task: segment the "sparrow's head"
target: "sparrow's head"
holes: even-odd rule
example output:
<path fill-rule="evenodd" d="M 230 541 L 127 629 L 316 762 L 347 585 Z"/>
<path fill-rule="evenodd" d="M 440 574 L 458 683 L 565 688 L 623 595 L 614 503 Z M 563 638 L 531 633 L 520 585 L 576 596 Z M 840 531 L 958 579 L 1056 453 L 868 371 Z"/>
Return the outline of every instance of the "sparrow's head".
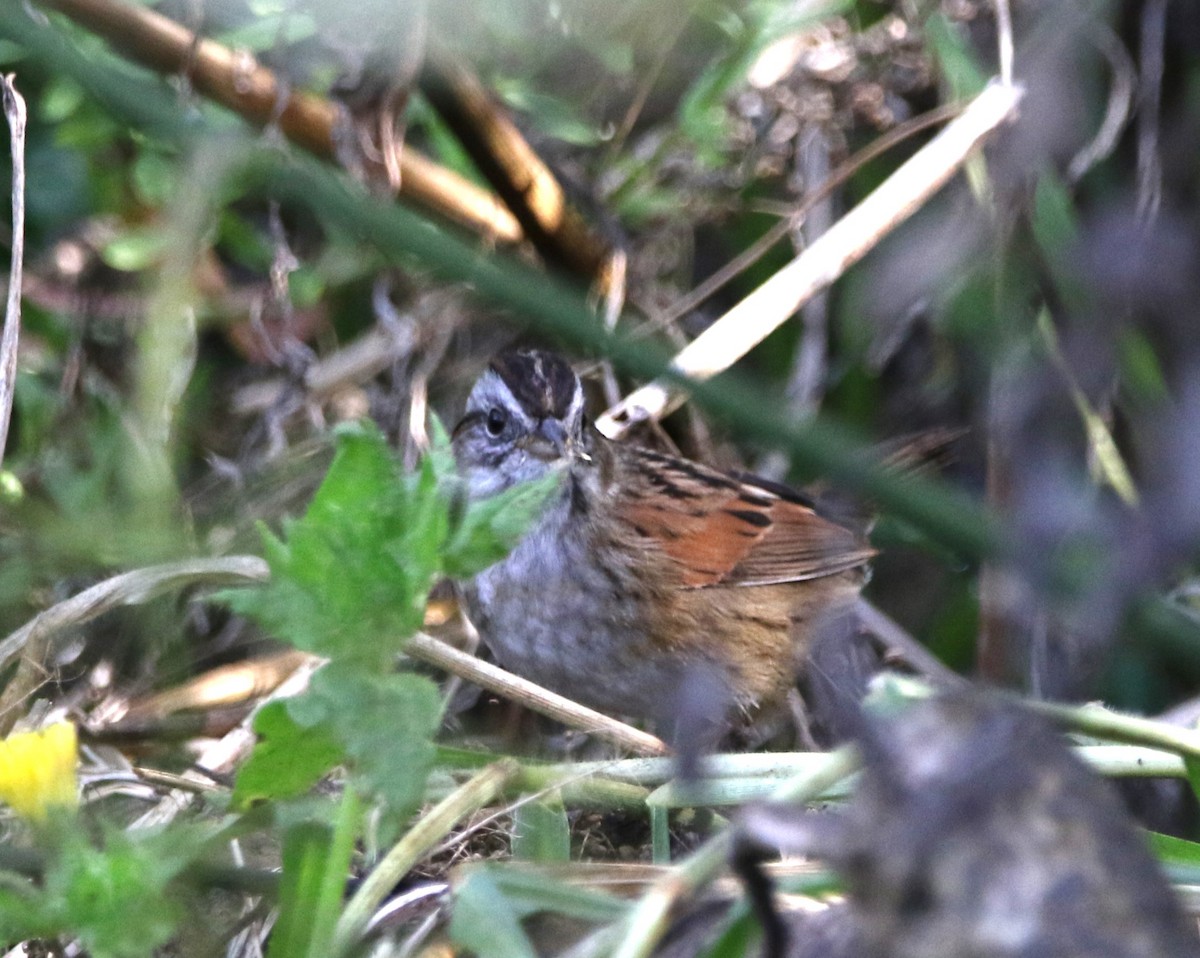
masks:
<path fill-rule="evenodd" d="M 568 466 L 575 460 L 587 457 L 584 448 L 584 396 L 579 378 L 565 360 L 554 354 L 533 349 L 504 353 L 494 359 L 472 389 L 463 416 L 453 431 L 453 447 L 460 470 L 467 480 L 471 497 L 487 497 L 514 485 L 542 477 L 550 471 Z"/>

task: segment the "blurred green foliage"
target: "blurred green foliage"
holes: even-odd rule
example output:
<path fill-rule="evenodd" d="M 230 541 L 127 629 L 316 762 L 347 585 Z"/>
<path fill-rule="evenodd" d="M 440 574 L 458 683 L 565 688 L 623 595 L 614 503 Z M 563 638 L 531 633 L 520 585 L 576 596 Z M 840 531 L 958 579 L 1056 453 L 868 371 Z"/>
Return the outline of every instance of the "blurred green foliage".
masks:
<path fill-rule="evenodd" d="M 93 844 L 86 831 L 73 822 L 56 821 L 43 880 L 37 885 L 6 881 L 0 891 L 0 934 L 7 942 L 52 937 L 66 933 L 78 937 L 91 954 L 99 958 L 133 958 L 166 943 L 175 932 L 182 915 L 183 902 L 174 880 L 200 851 L 207 831 L 178 825 L 171 828 L 131 832 L 115 827 L 105 827 L 100 841 Z"/>
<path fill-rule="evenodd" d="M 339 427 L 334 460 L 301 520 L 285 522 L 282 540 L 263 528 L 265 552 L 272 574 L 268 585 L 225 594 L 231 608 L 258 621 L 269 634 L 331 661 L 315 674 L 308 690 L 260 714 L 255 725 L 261 741 L 240 772 L 234 795 L 240 801 L 296 795 L 345 759 L 362 777 L 362 792 L 382 798 L 396 819 L 411 811 L 423 793 L 426 774 L 435 756 L 431 738 L 440 724 L 442 707 L 435 684 L 422 676 L 387 674 L 406 640 L 421 627 L 430 588 L 445 575 L 468 576 L 488 566 L 515 543 L 558 483 L 552 481 L 516 487 L 484 502 L 460 502 L 446 433 L 435 429 L 435 446 L 416 471 L 405 473 L 379 430 L 369 423 Z M 292 768 L 280 775 L 285 754 Z"/>
<path fill-rule="evenodd" d="M 271 955 L 319 954 L 329 940 L 366 815 L 383 810 L 382 838 L 396 834 L 426 794 L 443 704 L 428 678 L 390 672 L 440 575 L 466 576 L 504 554 L 550 492 L 552 483 L 467 507 L 455 489 L 444 434 L 409 472 L 373 426 L 341 427 L 334 462 L 308 506 L 194 510 L 193 489 L 224 467 L 237 491 L 270 444 L 303 369 L 295 355 L 348 343 L 377 323 L 375 279 L 387 271 L 418 291 L 451 284 L 500 313 L 504 322 L 581 354 L 606 355 L 635 379 L 659 374 L 675 341 L 644 334 L 662 306 L 747 248 L 821 178 L 801 168 L 799 130 L 818 129 L 834 164 L 893 124 L 935 105 L 973 96 L 994 70 L 985 14 L 964 15 L 972 5 L 889 4 L 868 0 L 661 3 L 521 0 L 483 5 L 428 4 L 428 37 L 465 56 L 567 183 L 573 200 L 631 253 L 631 297 L 615 334 L 601 324 L 576 278 L 553 276 L 307 158 L 198 98 L 184 78 L 150 75 L 56 13 L 40 19 L 16 1 L 0 4 L 0 69 L 13 72 L 30 105 L 26 310 L 16 423 L 5 462 L 15 491 L 0 507 L 0 626 L 12 628 L 90 579 L 119 568 L 222 548 L 248 519 L 259 520 L 272 583 L 225 599 L 269 635 L 330 660 L 303 695 L 262 708 L 253 724 L 260 743 L 238 773 L 229 810 L 238 820 L 268 803 L 283 850 L 282 910 Z M 1184 524 L 1161 480 L 1180 464 L 1150 442 L 1187 396 L 1176 369 L 1186 355 L 1147 286 L 1148 320 L 1084 269 L 1098 216 L 1128 203 L 1138 147 L 1130 136 L 1082 179 L 1066 174 L 1070 151 L 1052 136 L 1072 124 L 1051 111 L 1011 170 L 993 157 L 972 162 L 969 189 L 949 190 L 841 280 L 828 297 L 820 418 L 808 419 L 785 400 L 804 335 L 797 324 L 774 335 L 735 372 L 694 390 L 695 403 L 751 458 L 768 446 L 788 453 L 792 480 L 829 479 L 880 512 L 874 597 L 950 665 L 969 671 L 989 620 L 977 574 L 983 560 L 1018 557 L 1038 572 L 1030 606 L 1108 611 L 1094 583 L 1110 583 L 1118 623 L 1080 616 L 1084 625 L 1138 637 L 1118 650 L 1105 688 L 1123 705 L 1154 709 L 1178 697 L 1197 674 L 1194 543 L 1160 560 L 1150 547 Z M 51 852 L 42 886 L 4 885 L 0 921 L 5 937 L 74 933 L 96 955 L 141 954 L 171 937 L 182 907 L 173 881 L 203 850 L 185 827 L 125 838 L 116 830 Z M 207 8 L 207 35 L 255 53 L 301 88 L 348 98 L 375 62 L 371 41 L 417 35 L 394 28 L 421 5 L 233 0 Z M 609 897 L 481 870 L 460 889 L 451 930 L 459 942 L 486 954 L 532 954 L 520 919 L 545 907 L 592 921 L 613 921 L 625 907 Z M 987 444 L 1002 417 L 1062 388 L 1061 369 L 1079 373 L 1080 404 L 1065 403 L 1030 432 L 1067 434 L 1075 459 L 1044 464 L 1045 500 L 984 503 Z M 117 684 L 162 685 L 211 653 L 204 643 L 184 649 L 182 614 L 164 605 L 59 666 L 68 685 L 100 660 L 121 662 Z M 1053 19 L 1017 51 L 1034 95 L 1047 90 L 1098 126 L 1107 105 L 1107 65 L 1087 30 L 1066 55 Z M 864 451 L 868 436 L 895 436 L 945 422 L 973 430 L 967 462 L 952 482 L 886 473 Z M 1165 103 L 1176 152 L 1163 152 L 1186 221 L 1197 178 L 1185 160 L 1195 137 L 1196 51 L 1172 46 Z M 478 185 L 485 179 L 416 88 L 403 117 L 405 141 Z M 747 72 L 774 43 L 801 36 L 808 52 L 852 54 L 865 77 L 841 81 L 834 60 L 805 59 L 784 84 L 750 86 Z M 516 854 L 545 861 L 563 858 L 568 817 L 553 796 L 520 812 Z M 806 239 L 794 232 L 680 324 L 689 336 L 790 259 Z M 453 407 L 454 387 L 439 395 L 439 375 L 470 375 L 499 322 L 491 313 L 465 319 L 433 384 L 434 406 Z M 1121 511 L 1088 463 L 1106 432 L 1127 458 L 1132 484 L 1150 492 L 1150 509 Z M 829 215 L 876 187 L 917 146 L 913 141 L 854 170 Z M 258 417 L 233 418 L 226 400 L 247 381 L 275 379 L 284 400 Z M 1129 547 L 1142 595 L 1170 584 L 1176 601 L 1133 601 L 1108 560 Z M 341 805 L 303 798 L 340 765 L 349 784 Z M 753 937 L 752 922 L 738 914 L 713 953 L 741 953 Z M 1133 42 L 1116 7 L 1093 10 L 1096 29 Z M 1132 243 L 1098 272 L 1104 280 L 1134 258 Z M 1036 73 L 1044 49 L 1074 73 Z M 1190 867 L 1194 848 L 1159 848 Z M 311 312 L 315 332 L 292 321 Z"/>

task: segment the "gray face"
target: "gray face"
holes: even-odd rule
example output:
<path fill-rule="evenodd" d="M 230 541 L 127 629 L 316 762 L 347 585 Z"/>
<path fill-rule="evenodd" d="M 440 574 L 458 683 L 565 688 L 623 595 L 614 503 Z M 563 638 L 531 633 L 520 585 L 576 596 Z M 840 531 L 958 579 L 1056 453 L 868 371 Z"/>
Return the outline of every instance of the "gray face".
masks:
<path fill-rule="evenodd" d="M 453 432 L 453 446 L 459 469 L 467 483 L 470 497 L 484 499 L 518 483 L 534 480 L 564 466 L 579 450 L 583 434 L 583 392 L 578 379 L 567 363 L 553 354 L 534 351 L 508 353 L 496 358 L 475 385 L 467 401 L 465 413 Z"/>

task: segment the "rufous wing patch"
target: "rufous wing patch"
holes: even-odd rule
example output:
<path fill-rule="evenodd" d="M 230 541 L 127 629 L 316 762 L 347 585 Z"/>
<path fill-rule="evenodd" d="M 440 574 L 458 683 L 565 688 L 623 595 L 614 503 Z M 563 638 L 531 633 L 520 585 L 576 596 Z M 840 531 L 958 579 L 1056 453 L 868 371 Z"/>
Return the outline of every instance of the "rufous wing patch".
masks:
<path fill-rule="evenodd" d="M 688 463 L 653 454 L 658 469 L 653 488 L 627 505 L 627 516 L 638 533 L 653 540 L 681 568 L 681 585 L 692 588 L 720 585 L 763 585 L 823 577 L 860 566 L 876 554 L 856 533 L 822 517 L 804 503 L 782 498 L 770 491 Z"/>

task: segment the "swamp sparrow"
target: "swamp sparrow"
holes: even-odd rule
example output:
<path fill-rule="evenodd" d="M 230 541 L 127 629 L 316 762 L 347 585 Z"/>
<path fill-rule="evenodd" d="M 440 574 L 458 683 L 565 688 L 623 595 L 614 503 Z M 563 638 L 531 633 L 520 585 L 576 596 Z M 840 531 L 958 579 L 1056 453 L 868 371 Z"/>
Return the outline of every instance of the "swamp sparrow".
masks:
<path fill-rule="evenodd" d="M 659 721 L 671 718 L 687 678 L 708 676 L 700 686 L 724 698 L 712 704 L 723 720 L 746 726 L 782 712 L 823 616 L 855 599 L 874 551 L 858 534 L 821 516 L 793 490 L 757 478 L 723 473 L 682 459 L 606 440 L 585 417 L 581 381 L 564 359 L 545 351 L 520 351 L 496 357 L 474 387 L 452 436 L 455 455 L 470 498 L 483 498 L 558 470 L 563 479 L 541 516 L 508 557 L 484 571 L 463 587 L 467 613 L 501 665 L 597 710 Z"/>

